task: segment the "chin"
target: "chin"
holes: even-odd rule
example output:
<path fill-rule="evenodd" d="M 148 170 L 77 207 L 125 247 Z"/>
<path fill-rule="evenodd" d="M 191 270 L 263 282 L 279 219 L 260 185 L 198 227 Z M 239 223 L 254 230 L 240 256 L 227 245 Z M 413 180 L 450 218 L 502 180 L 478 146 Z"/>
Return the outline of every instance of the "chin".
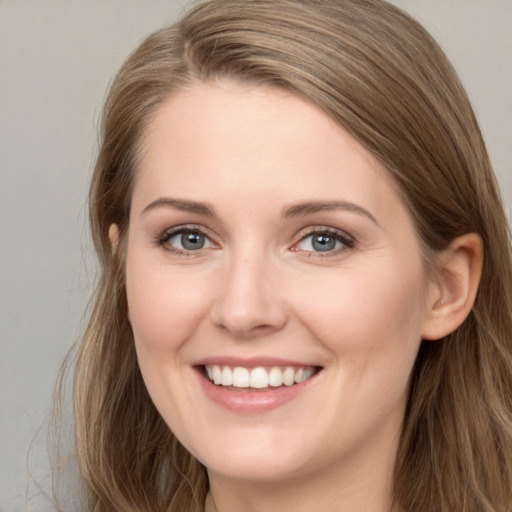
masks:
<path fill-rule="evenodd" d="M 277 454 L 263 456 L 260 454 L 252 454 L 244 455 L 240 454 L 235 456 L 223 457 L 223 461 L 215 460 L 204 462 L 209 473 L 214 473 L 228 479 L 263 484 L 280 482 L 292 479 L 301 476 L 304 471 L 306 464 L 290 457 L 284 457 Z"/>
<path fill-rule="evenodd" d="M 225 433 L 211 433 L 211 442 L 198 444 L 188 447 L 193 454 L 207 469 L 209 473 L 219 475 L 227 479 L 258 483 L 269 483 L 288 480 L 300 477 L 320 466 L 325 458 L 325 451 L 310 437 L 309 447 L 302 435 L 294 436 L 290 429 L 272 428 L 259 428 L 255 426 L 252 430 L 227 428 Z"/>

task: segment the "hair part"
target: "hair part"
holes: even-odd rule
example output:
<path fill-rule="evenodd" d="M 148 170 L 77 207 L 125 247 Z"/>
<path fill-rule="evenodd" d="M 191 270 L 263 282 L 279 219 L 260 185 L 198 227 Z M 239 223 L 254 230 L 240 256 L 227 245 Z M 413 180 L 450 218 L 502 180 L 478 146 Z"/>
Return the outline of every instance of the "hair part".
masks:
<path fill-rule="evenodd" d="M 507 221 L 482 137 L 468 98 L 450 63 L 430 35 L 406 13 L 382 0 L 208 0 L 199 3 L 179 23 L 151 34 L 127 60 L 113 82 L 104 108 L 101 146 L 90 190 L 90 223 L 101 270 L 94 307 L 78 353 L 74 385 L 74 406 L 76 445 L 82 475 L 88 491 L 90 511 L 103 512 L 115 510 L 145 512 L 202 511 L 208 486 L 205 468 L 184 449 L 160 417 L 146 390 L 137 363 L 132 332 L 127 315 L 124 263 L 131 197 L 144 131 L 159 106 L 173 94 L 187 89 L 193 82 L 226 79 L 285 89 L 316 105 L 352 135 L 387 168 L 413 218 L 427 265 L 435 265 L 435 255 L 461 234 L 476 232 L 482 237 L 485 253 L 481 285 L 472 311 L 463 326 L 441 341 L 423 341 L 415 366 L 394 477 L 394 497 L 399 509 L 421 511 L 506 512 L 512 502 L 512 332 L 511 261 Z M 107 234 L 112 223 L 119 227 L 119 246 L 113 253 Z"/>

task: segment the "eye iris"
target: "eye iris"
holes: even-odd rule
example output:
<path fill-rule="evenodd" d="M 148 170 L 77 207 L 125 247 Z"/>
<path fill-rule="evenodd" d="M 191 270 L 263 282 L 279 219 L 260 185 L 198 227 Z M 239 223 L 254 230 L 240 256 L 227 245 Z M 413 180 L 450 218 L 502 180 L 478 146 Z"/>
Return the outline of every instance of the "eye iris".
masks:
<path fill-rule="evenodd" d="M 317 251 L 329 251 L 335 248 L 336 241 L 334 237 L 328 234 L 323 233 L 313 236 L 312 244 L 313 248 Z"/>
<path fill-rule="evenodd" d="M 205 243 L 205 236 L 198 232 L 191 231 L 182 233 L 181 238 L 181 243 L 183 247 L 187 250 L 197 250 L 203 248 Z"/>

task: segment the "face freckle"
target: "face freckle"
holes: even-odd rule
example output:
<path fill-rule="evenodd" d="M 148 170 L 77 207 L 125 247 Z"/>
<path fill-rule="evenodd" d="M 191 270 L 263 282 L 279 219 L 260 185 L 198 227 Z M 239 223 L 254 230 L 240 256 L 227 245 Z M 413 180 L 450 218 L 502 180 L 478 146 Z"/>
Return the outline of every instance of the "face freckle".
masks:
<path fill-rule="evenodd" d="M 388 174 L 359 143 L 312 104 L 279 89 L 221 83 L 197 85 L 168 99 L 155 114 L 145 133 L 142 155 L 133 192 L 126 265 L 127 292 L 130 315 L 140 367 L 149 392 L 160 414 L 187 449 L 206 465 L 211 475 L 258 481 L 283 481 L 328 470 L 342 474 L 391 461 L 402 422 L 411 372 L 426 317 L 429 286 L 411 219 Z M 289 366 L 297 384 L 272 386 L 268 380 L 283 378 Z M 212 384 L 207 373 L 221 375 L 225 384 Z M 246 378 L 249 387 L 238 387 Z"/>

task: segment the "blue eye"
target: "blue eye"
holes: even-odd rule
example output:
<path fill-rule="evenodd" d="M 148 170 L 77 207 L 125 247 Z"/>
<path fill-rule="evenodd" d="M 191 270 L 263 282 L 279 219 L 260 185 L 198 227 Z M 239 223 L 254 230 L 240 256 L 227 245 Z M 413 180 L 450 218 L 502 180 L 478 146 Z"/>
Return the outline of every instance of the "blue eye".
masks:
<path fill-rule="evenodd" d="M 179 229 L 181 230 L 168 233 L 161 239 L 161 244 L 165 244 L 178 251 L 195 251 L 210 247 L 212 243 L 205 234 L 197 230 L 187 229 Z"/>
<path fill-rule="evenodd" d="M 310 234 L 304 237 L 296 246 L 300 251 L 319 252 L 328 252 L 335 251 L 344 247 L 353 247 L 353 241 L 350 239 L 339 234 L 326 231 L 318 231 Z"/>

